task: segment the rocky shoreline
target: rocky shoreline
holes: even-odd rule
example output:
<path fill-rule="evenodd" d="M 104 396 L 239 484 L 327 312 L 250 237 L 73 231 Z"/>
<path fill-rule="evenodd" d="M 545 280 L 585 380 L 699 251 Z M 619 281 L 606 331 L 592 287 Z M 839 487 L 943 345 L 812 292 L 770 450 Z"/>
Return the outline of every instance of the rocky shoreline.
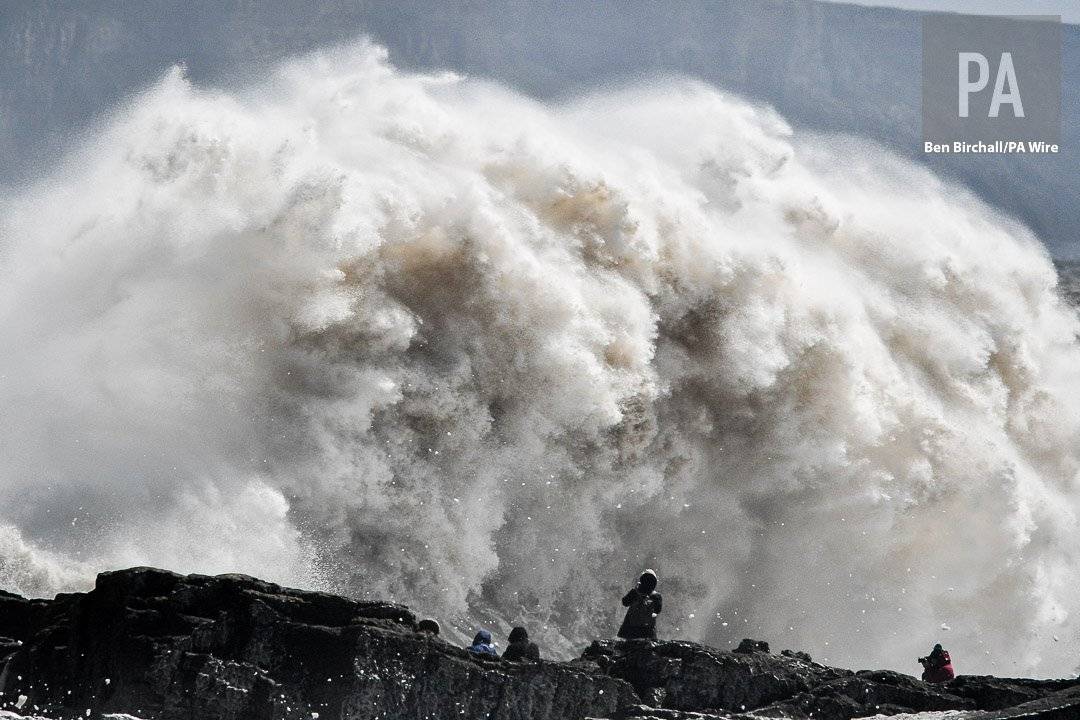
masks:
<path fill-rule="evenodd" d="M 289 589 L 242 575 L 184 576 L 147 567 L 100 574 L 93 591 L 36 601 L 0 592 L 0 717 L 93 718 L 164 720 L 352 720 L 361 718 L 499 720 L 688 720 L 774 718 L 841 720 L 874 716 L 959 720 L 1080 719 L 1080 679 L 1036 680 L 965 676 L 939 686 L 891 671 L 851 671 L 818 664 L 802 653 L 771 653 L 764 643 L 747 641 L 731 652 L 683 641 L 595 641 L 573 662 L 512 663 L 478 658 L 435 637 L 416 632 L 416 615 L 400 604 L 359 602 L 328 594 Z"/>

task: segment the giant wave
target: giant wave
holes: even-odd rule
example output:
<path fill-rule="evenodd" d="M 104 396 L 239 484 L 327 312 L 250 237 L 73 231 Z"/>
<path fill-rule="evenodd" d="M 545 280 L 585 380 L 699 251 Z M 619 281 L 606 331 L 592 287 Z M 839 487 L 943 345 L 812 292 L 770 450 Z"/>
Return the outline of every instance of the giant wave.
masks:
<path fill-rule="evenodd" d="M 185 572 L 247 572 L 284 582 L 406 602 L 458 626 L 526 622 L 556 654 L 615 625 L 618 597 L 642 566 L 656 567 L 666 599 L 661 633 L 722 644 L 755 635 L 841 665 L 910 667 L 936 639 L 949 645 L 961 672 L 1058 673 L 1072 671 L 1080 635 L 1077 550 L 1080 360 L 1077 316 L 1060 301 L 1050 257 L 1027 230 L 929 173 L 857 141 L 800 134 L 774 114 L 691 80 L 667 79 L 545 106 L 478 79 L 397 71 L 378 47 L 360 43 L 282 64 L 256 85 L 228 90 L 193 87 L 178 69 L 87 131 L 81 150 L 37 184 L 0 198 L 0 501 L 0 586 L 38 596 L 88 585 L 97 570 L 149 563 Z"/>

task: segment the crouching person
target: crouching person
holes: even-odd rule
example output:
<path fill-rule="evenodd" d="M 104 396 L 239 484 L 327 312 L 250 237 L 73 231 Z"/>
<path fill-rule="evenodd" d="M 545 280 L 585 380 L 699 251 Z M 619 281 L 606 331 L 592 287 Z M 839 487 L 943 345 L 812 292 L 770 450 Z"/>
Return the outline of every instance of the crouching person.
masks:
<path fill-rule="evenodd" d="M 492 640 L 492 635 L 488 630 L 480 629 L 474 638 L 472 645 L 467 648 L 469 652 L 477 655 L 496 658 L 498 657 L 495 645 Z"/>
<path fill-rule="evenodd" d="M 508 637 L 508 644 L 502 656 L 503 659 L 509 661 L 536 661 L 540 659 L 539 647 L 535 643 L 530 641 L 526 629 L 519 626 L 512 629 Z"/>
<path fill-rule="evenodd" d="M 928 656 L 918 659 L 923 666 L 922 680 L 933 683 L 942 683 L 954 679 L 955 675 L 949 652 L 944 650 L 940 644 L 936 644 L 933 650 Z"/>

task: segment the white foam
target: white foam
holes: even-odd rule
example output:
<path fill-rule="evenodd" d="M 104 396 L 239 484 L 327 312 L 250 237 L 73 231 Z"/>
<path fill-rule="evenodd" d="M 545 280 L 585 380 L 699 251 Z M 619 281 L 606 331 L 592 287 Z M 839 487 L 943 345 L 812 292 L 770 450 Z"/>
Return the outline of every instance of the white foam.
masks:
<path fill-rule="evenodd" d="M 0 505 L 3 511 L 5 586 L 37 594 L 87 585 L 94 571 L 127 564 L 156 564 L 183 571 L 243 571 L 273 580 L 396 599 L 442 617 L 497 627 L 523 620 L 548 649 L 569 653 L 585 639 L 614 632 L 620 594 L 643 566 L 657 567 L 666 599 L 660 633 L 725 643 L 755 635 L 838 664 L 915 669 L 944 622 L 958 672 L 1062 673 L 1072 669 L 1071 644 L 1046 642 L 1052 634 L 1076 637 L 1079 326 L 1056 296 L 1052 264 L 1034 238 L 954 187 L 865 145 L 792 133 L 778 117 L 693 82 L 664 82 L 547 107 L 478 81 L 405 74 L 386 65 L 383 52 L 361 44 L 279 67 L 262 86 L 229 93 L 193 88 L 177 70 L 107 120 L 50 180 L 0 200 L 0 406 Z"/>

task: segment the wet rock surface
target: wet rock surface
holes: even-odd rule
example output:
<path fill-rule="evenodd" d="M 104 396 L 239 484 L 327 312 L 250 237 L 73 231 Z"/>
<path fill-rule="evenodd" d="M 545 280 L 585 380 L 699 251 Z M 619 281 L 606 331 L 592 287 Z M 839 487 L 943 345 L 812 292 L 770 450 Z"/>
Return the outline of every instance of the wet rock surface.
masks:
<path fill-rule="evenodd" d="M 842 720 L 873 716 L 986 720 L 1080 718 L 1080 680 L 1034 680 L 965 676 L 938 686 L 890 671 L 850 671 L 817 664 L 803 653 L 772 654 L 765 642 L 746 640 L 732 652 L 683 641 L 595 641 L 573 662 L 512 663 L 480 659 L 437 638 L 416 632 L 416 617 L 405 607 L 388 603 L 358 602 L 327 594 L 288 589 L 245 576 L 183 576 L 147 567 L 102 574 L 91 593 L 58 595 L 54 600 L 29 600 L 0 592 L 0 707 L 17 715 L 57 719 L 131 716 L 151 720 L 350 720 L 364 718 L 542 720 L 593 718 L 611 720 L 685 720 L 775 718 Z"/>
<path fill-rule="evenodd" d="M 582 656 L 592 660 L 606 672 L 631 684 L 643 702 L 652 706 L 684 711 L 745 711 L 770 705 L 852 673 L 792 657 L 772 655 L 763 649 L 750 652 L 727 652 L 689 642 L 632 640 L 628 641 L 595 641 Z"/>
<path fill-rule="evenodd" d="M 23 601 L 12 612 L 25 622 L 3 622 L 0 628 L 24 642 L 0 661 L 0 699 L 4 708 L 14 709 L 20 695 L 27 696 L 19 713 L 60 718 L 99 717 L 107 713 L 128 713 L 140 718 L 188 720 L 259 720 L 365 718 L 557 718 L 610 715 L 637 699 L 629 685 L 613 677 L 556 663 L 521 664 L 481 662 L 463 650 L 414 631 L 416 618 L 407 608 L 393 604 L 357 602 L 326 594 L 291 590 L 244 576 L 183 576 L 152 569 L 137 569 L 100 575 L 92 593 L 60 596 L 48 603 Z"/>

